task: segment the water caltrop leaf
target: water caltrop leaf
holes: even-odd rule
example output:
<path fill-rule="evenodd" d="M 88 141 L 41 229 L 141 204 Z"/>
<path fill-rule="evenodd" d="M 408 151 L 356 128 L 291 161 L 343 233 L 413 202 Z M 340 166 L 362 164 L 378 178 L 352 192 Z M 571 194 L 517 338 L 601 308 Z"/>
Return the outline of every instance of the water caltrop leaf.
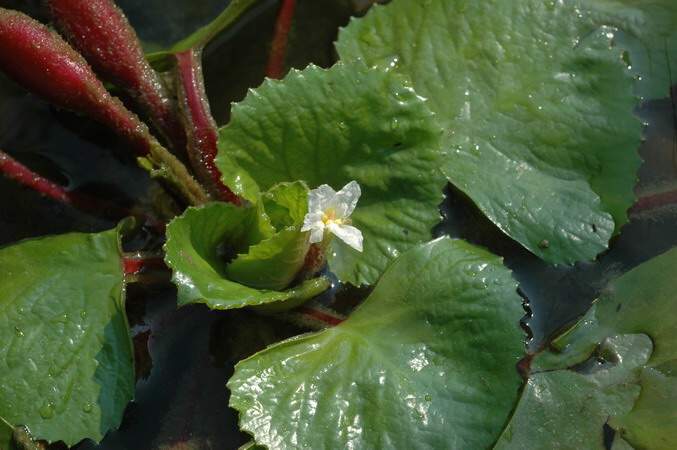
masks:
<path fill-rule="evenodd" d="M 217 164 L 223 175 L 223 182 L 239 195 L 256 202 L 259 190 L 266 190 L 280 182 L 302 180 L 312 189 L 326 183 L 337 191 L 353 179 L 361 185 L 362 196 L 351 218 L 353 223 L 364 234 L 364 250 L 362 254 L 335 238 L 328 252 L 329 267 L 340 279 L 357 285 L 374 283 L 390 262 L 401 252 L 431 238 L 431 230 L 440 220 L 439 205 L 443 199 L 444 176 L 439 171 L 439 140 L 441 133 L 425 103 L 399 75 L 356 65 L 339 64 L 327 70 L 311 66 L 302 71 L 291 71 L 283 81 L 269 80 L 233 107 L 231 122 L 220 130 L 219 150 Z"/>
<path fill-rule="evenodd" d="M 133 353 L 124 306 L 124 281 L 119 244 L 119 229 L 96 234 L 76 233 L 24 241 L 0 250 L 0 283 L 2 290 L 0 309 L 0 416 L 14 426 L 26 425 L 34 438 L 54 442 L 60 440 L 71 446 L 88 437 L 98 442 L 107 431 L 119 426 L 125 406 L 132 399 L 134 391 L 134 370 Z"/>
<path fill-rule="evenodd" d="M 258 207 L 240 207 L 225 203 L 211 203 L 203 206 L 188 208 L 183 215 L 174 219 L 167 227 L 167 241 L 165 245 L 165 261 L 173 272 L 172 280 L 178 289 L 178 304 L 183 305 L 191 303 L 203 303 L 213 309 L 228 309 L 267 304 L 273 302 L 309 299 L 327 289 L 329 282 L 322 277 L 306 281 L 297 286 L 287 290 L 259 289 L 228 278 L 228 255 L 234 256 L 248 253 L 252 247 L 278 236 L 264 212 Z M 259 258 L 275 256 L 264 252 L 286 241 L 276 240 L 256 251 Z M 279 267 L 282 272 L 286 267 Z M 282 260 L 276 259 L 273 264 Z"/>
<path fill-rule="evenodd" d="M 633 186 L 640 161 L 637 151 L 642 127 L 632 111 L 638 102 L 633 93 L 633 78 L 621 58 L 622 50 L 610 47 L 609 29 L 591 29 L 590 20 L 572 1 L 554 2 L 535 0 L 434 0 L 418 1 L 396 0 L 387 5 L 374 7 L 364 18 L 354 20 L 341 32 L 337 47 L 343 61 L 361 61 L 367 65 L 383 67 L 410 77 L 417 92 L 429 99 L 429 104 L 445 130 L 444 145 L 447 154 L 442 168 L 450 181 L 471 198 L 484 214 L 509 236 L 546 261 L 560 264 L 590 259 L 606 249 L 610 238 L 627 220 L 626 212 L 634 200 Z"/>
<path fill-rule="evenodd" d="M 615 430 L 618 443 L 613 448 L 672 449 L 677 441 L 677 332 L 677 319 L 674 314 L 677 279 L 674 274 L 677 263 L 677 248 L 641 265 L 612 282 L 600 298 L 583 318 L 570 330 L 554 341 L 553 349 L 537 356 L 533 364 L 534 369 L 510 424 L 498 445 L 499 449 L 548 448 L 580 448 L 603 449 L 603 424 L 607 424 Z"/>
<path fill-rule="evenodd" d="M 621 30 L 616 36 L 617 45 L 628 50 L 632 72 L 640 77 L 638 93 L 643 97 L 649 99 L 670 97 L 670 86 L 677 81 L 674 74 L 677 74 L 677 3 L 673 0 L 579 0 L 580 7 L 587 11 L 593 25 L 605 24 Z"/>
<path fill-rule="evenodd" d="M 228 385 L 231 391 L 230 405 L 240 412 L 240 427 L 254 436 L 256 443 L 271 449 L 296 448 L 435 448 L 455 449 L 487 448 L 497 439 L 516 401 L 521 380 L 515 366 L 524 353 L 524 336 L 518 321 L 524 314 L 514 280 L 499 258 L 463 241 L 442 238 L 407 251 L 393 262 L 366 301 L 343 323 L 325 331 L 294 338 L 275 345 L 239 363 Z"/>

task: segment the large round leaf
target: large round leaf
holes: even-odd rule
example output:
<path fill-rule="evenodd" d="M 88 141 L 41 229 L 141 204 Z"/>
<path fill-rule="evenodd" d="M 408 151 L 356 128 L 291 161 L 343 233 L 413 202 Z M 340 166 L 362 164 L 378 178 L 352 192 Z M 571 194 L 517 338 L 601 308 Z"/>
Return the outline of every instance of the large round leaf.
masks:
<path fill-rule="evenodd" d="M 238 194 L 254 202 L 258 191 L 268 189 L 279 182 L 303 180 L 312 188 L 326 183 L 337 190 L 354 179 L 362 187 L 362 197 L 351 219 L 364 235 L 364 252 L 360 253 L 335 239 L 329 252 L 329 267 L 343 280 L 356 284 L 367 284 L 375 282 L 391 260 L 404 250 L 431 238 L 431 230 L 440 219 L 438 207 L 442 200 L 443 177 L 439 171 L 439 137 L 441 133 L 424 101 L 396 74 L 340 64 L 328 70 L 311 66 L 301 72 L 293 71 L 282 81 L 267 81 L 233 108 L 231 123 L 221 130 L 217 164 L 222 172 L 224 182 Z"/>
<path fill-rule="evenodd" d="M 419 1 L 397 0 L 386 6 L 377 6 L 363 19 L 354 20 L 341 34 L 337 46 L 343 61 L 363 60 L 367 65 L 386 67 L 410 77 L 417 92 L 427 97 L 445 130 L 444 144 L 447 154 L 443 170 L 453 184 L 467 194 L 500 229 L 541 258 L 556 264 L 591 259 L 606 248 L 610 238 L 627 220 L 626 211 L 634 201 L 633 188 L 640 161 L 636 151 L 640 141 L 641 124 L 634 116 L 633 78 L 621 59 L 621 49 L 610 48 L 609 30 L 591 31 L 590 21 L 571 1 L 513 0 L 437 0 Z"/>
<path fill-rule="evenodd" d="M 107 431 L 119 425 L 126 405 L 132 398 L 134 390 L 133 354 L 124 307 L 124 281 L 118 241 L 118 229 L 98 234 L 70 234 L 26 241 L 0 250 L 0 374 L 0 417 L 15 426 L 26 425 L 34 437 L 52 442 L 61 440 L 70 446 L 87 437 L 99 441 Z"/>
<path fill-rule="evenodd" d="M 497 439 L 515 403 L 521 381 L 515 367 L 524 350 L 524 337 L 518 322 L 524 314 L 514 280 L 499 258 L 465 242 L 443 238 L 406 252 L 391 265 L 365 303 L 342 324 L 322 332 L 292 339 L 276 345 L 238 364 L 229 385 L 232 392 L 230 404 L 240 412 L 240 427 L 254 435 L 256 442 L 272 449 L 295 448 L 431 448 L 458 449 L 487 448 Z"/>
<path fill-rule="evenodd" d="M 497 447 L 501 449 L 533 449 L 574 448 L 605 449 L 603 425 L 607 424 L 617 431 L 613 448 L 629 445 L 636 449 L 672 450 L 677 440 L 677 321 L 675 314 L 677 248 L 640 266 L 612 282 L 600 299 L 577 325 L 554 342 L 553 349 L 537 356 L 533 364 L 534 368 L 512 420 Z"/>

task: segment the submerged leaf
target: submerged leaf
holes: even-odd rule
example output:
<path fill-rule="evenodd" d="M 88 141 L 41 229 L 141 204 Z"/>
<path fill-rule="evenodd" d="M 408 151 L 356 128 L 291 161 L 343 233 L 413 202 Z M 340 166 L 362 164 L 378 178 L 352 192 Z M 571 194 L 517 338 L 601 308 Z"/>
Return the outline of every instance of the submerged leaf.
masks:
<path fill-rule="evenodd" d="M 231 124 L 221 129 L 217 164 L 222 172 L 224 183 L 240 196 L 255 202 L 259 191 L 285 181 L 304 180 L 312 189 L 326 183 L 337 190 L 355 179 L 363 190 L 361 200 L 351 219 L 364 236 L 364 250 L 362 254 L 337 239 L 333 240 L 328 254 L 329 268 L 343 280 L 357 285 L 374 283 L 391 261 L 401 252 L 431 238 L 431 230 L 441 217 L 438 210 L 445 181 L 439 170 L 439 137 L 441 133 L 424 101 L 396 74 L 350 65 L 339 64 L 328 70 L 311 66 L 303 71 L 293 71 L 282 81 L 267 81 L 233 108 Z"/>
<path fill-rule="evenodd" d="M 677 319 L 674 313 L 677 278 L 673 275 L 677 264 L 677 248 L 640 266 L 611 283 L 607 290 L 579 323 L 553 343 L 554 350 L 536 356 L 534 369 L 511 421 L 497 447 L 501 449 L 523 449 L 578 448 L 603 449 L 603 425 L 607 423 L 616 430 L 617 448 L 629 445 L 637 449 L 671 450 L 677 440 Z"/>
<path fill-rule="evenodd" d="M 376 6 L 365 18 L 354 20 L 340 35 L 337 47 L 343 61 L 362 61 L 369 66 L 379 66 L 409 76 L 417 92 L 426 97 L 445 130 L 444 144 L 447 154 L 442 169 L 452 183 L 469 196 L 500 229 L 535 254 L 552 263 L 570 263 L 593 258 L 607 247 L 610 238 L 627 220 L 626 211 L 634 201 L 633 187 L 640 160 L 636 151 L 640 141 L 641 124 L 634 116 L 633 78 L 621 60 L 621 49 L 611 48 L 607 30 L 593 30 L 588 17 L 569 1 L 551 2 L 539 0 L 440 0 L 418 1 L 394 0 L 389 6 Z"/>
<path fill-rule="evenodd" d="M 26 425 L 35 438 L 52 442 L 61 440 L 72 446 L 86 437 L 99 441 L 108 430 L 119 426 L 125 406 L 132 398 L 134 390 L 133 354 L 124 307 L 124 284 L 119 243 L 119 229 L 96 234 L 70 234 L 24 241 L 0 250 L 0 283 L 2 290 L 0 301 L 0 371 L 2 378 L 0 385 L 0 417 L 15 426 Z"/>
<path fill-rule="evenodd" d="M 238 364 L 228 385 L 232 392 L 231 405 L 239 411 L 241 428 L 254 436 L 257 443 L 272 449 L 293 448 L 437 448 L 454 449 L 487 448 L 496 440 L 516 401 L 520 382 L 515 365 L 524 352 L 524 337 L 518 322 L 524 313 L 514 280 L 498 258 L 465 242 L 443 238 L 408 251 L 393 262 L 365 303 L 342 324 L 319 333 L 302 336 L 277 344 Z"/>

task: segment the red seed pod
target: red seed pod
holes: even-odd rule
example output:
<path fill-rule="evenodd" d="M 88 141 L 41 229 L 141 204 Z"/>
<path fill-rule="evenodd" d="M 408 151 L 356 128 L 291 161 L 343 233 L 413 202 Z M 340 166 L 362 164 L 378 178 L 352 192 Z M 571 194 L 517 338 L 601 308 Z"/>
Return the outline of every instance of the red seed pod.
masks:
<path fill-rule="evenodd" d="M 122 11 L 112 0 L 48 0 L 47 4 L 57 27 L 77 50 L 82 54 L 102 78 L 124 89 L 144 110 L 155 126 L 177 150 L 183 151 L 185 144 L 185 137 L 173 103 L 162 81 L 146 60 L 139 39 Z"/>
<path fill-rule="evenodd" d="M 57 106 L 87 115 L 111 128 L 132 143 L 138 153 L 144 155 L 149 152 L 152 139 L 146 126 L 116 98 L 112 97 L 81 55 L 74 50 L 57 34 L 42 24 L 20 12 L 0 8 L 0 69 L 30 91 L 44 98 Z"/>

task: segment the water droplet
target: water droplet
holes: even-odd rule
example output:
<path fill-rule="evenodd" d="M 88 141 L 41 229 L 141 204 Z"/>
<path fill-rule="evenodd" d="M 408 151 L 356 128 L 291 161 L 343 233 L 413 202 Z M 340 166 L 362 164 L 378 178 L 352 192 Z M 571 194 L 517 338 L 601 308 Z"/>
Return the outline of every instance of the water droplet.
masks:
<path fill-rule="evenodd" d="M 82 312 L 81 310 L 80 316 L 82 319 L 86 319 L 87 315 L 87 311 L 83 310 Z"/>
<path fill-rule="evenodd" d="M 93 405 L 91 403 L 87 402 L 83 407 L 83 411 L 86 413 L 91 413 L 93 409 Z"/>
<path fill-rule="evenodd" d="M 50 419 L 54 417 L 54 404 L 51 402 L 47 402 L 49 403 L 45 403 L 40 409 L 39 412 L 40 416 L 44 419 Z"/>
<path fill-rule="evenodd" d="M 424 398 L 426 400 L 424 401 L 431 402 L 432 400 L 432 396 L 430 394 L 426 394 Z"/>
<path fill-rule="evenodd" d="M 19 327 L 15 326 L 15 333 L 17 337 L 23 337 L 24 335 L 24 333 Z"/>

